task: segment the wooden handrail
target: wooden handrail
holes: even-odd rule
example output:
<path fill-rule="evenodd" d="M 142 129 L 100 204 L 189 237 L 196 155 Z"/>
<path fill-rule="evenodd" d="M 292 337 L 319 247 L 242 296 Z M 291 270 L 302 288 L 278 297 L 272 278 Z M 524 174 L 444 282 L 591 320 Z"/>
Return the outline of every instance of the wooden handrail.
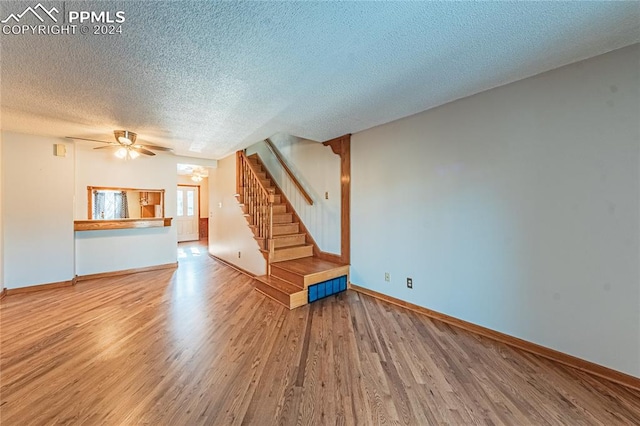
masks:
<path fill-rule="evenodd" d="M 307 193 L 286 163 L 278 150 L 268 137 L 265 141 L 268 147 L 273 153 L 280 163 L 287 174 L 301 193 L 308 203 L 308 204 L 313 205 L 313 201 L 309 194 Z"/>

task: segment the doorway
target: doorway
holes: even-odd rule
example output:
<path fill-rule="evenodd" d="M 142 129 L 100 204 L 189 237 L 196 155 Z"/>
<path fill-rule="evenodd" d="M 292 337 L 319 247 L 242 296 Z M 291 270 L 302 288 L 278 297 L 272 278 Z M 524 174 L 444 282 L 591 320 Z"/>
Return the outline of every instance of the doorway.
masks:
<path fill-rule="evenodd" d="M 191 241 L 199 240 L 199 219 L 200 215 L 199 198 L 199 186 L 182 185 L 178 185 L 177 192 L 177 205 L 176 222 L 177 226 L 178 242 Z"/>

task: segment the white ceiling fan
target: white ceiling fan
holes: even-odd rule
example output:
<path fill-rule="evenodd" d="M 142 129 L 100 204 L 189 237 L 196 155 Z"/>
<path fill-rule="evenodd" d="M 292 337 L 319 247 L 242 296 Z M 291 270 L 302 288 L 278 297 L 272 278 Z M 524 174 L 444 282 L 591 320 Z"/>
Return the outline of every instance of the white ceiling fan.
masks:
<path fill-rule="evenodd" d="M 136 144 L 137 134 L 127 130 L 115 130 L 114 135 L 117 142 L 110 142 L 92 139 L 66 136 L 70 139 L 90 141 L 108 144 L 107 146 L 100 146 L 93 149 L 102 149 L 117 148 L 115 154 L 118 158 L 127 159 L 135 159 L 141 154 L 149 156 L 153 156 L 157 155 L 151 150 L 159 151 L 172 152 L 173 149 L 156 145 L 146 144 Z"/>

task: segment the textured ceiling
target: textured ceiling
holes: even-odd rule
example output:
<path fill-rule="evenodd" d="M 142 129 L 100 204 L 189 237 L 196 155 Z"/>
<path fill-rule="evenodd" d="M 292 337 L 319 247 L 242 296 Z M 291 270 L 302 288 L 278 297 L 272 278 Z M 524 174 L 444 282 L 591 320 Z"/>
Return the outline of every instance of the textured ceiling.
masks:
<path fill-rule="evenodd" d="M 156 2 L 41 2 L 47 6 L 55 5 L 61 10 L 125 11 L 122 35 L 0 35 L 2 129 L 63 136 L 97 137 L 110 140 L 115 127 L 137 131 L 140 140 L 173 147 L 178 154 L 215 159 L 279 132 L 320 141 L 370 128 L 447 102 L 640 41 L 640 2 Z M 0 19 L 38 3 L 1 2 Z"/>

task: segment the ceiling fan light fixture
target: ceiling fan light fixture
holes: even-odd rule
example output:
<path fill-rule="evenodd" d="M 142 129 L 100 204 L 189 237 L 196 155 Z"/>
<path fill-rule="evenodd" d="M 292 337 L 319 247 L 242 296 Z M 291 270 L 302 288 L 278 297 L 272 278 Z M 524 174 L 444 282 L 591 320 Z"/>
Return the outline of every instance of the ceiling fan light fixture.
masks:
<path fill-rule="evenodd" d="M 125 159 L 127 156 L 127 149 L 123 147 L 121 147 L 115 152 L 115 156 L 120 159 Z"/>
<path fill-rule="evenodd" d="M 130 147 L 126 146 L 128 147 L 122 147 L 117 150 L 116 149 L 115 155 L 117 158 L 127 160 L 131 159 L 132 160 L 138 158 L 140 155 L 140 153 Z"/>

